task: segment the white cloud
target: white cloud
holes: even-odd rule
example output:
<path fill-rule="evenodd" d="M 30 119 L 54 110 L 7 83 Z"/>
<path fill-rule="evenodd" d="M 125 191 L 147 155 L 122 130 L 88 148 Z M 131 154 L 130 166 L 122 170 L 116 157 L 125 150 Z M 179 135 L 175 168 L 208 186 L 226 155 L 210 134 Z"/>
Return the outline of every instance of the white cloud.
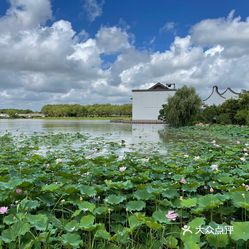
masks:
<path fill-rule="evenodd" d="M 175 22 L 166 22 L 162 28 L 160 29 L 160 33 L 164 33 L 171 32 L 174 34 L 176 33 L 176 26 L 177 26 Z"/>
<path fill-rule="evenodd" d="M 102 9 L 104 4 L 104 0 L 102 0 L 98 2 L 98 0 L 84 0 L 84 7 L 88 17 L 91 22 L 92 22 L 98 17 L 102 15 Z"/>
<path fill-rule="evenodd" d="M 80 103 L 84 104 L 95 103 L 130 103 L 131 89 L 147 87 L 151 84 L 159 81 L 176 83 L 179 88 L 184 84 L 195 86 L 204 98 L 207 94 L 207 90 L 213 83 L 225 88 L 229 86 L 239 90 L 243 88 L 249 88 L 249 49 L 248 45 L 249 39 L 249 19 L 243 20 L 232 13 L 226 18 L 204 20 L 193 26 L 190 33 L 185 37 L 176 37 L 168 50 L 152 52 L 148 49 L 143 51 L 137 49 L 132 41 L 132 35 L 120 27 L 101 27 L 97 33 L 91 37 L 84 30 L 79 33 L 75 32 L 70 22 L 63 20 L 55 21 L 50 26 L 45 23 L 52 16 L 50 2 L 46 0 L 37 0 L 35 5 L 33 0 L 11 0 L 11 6 L 4 16 L 0 18 L 0 95 L 1 99 L 0 108 L 13 107 L 18 107 L 38 109 L 45 103 Z M 112 56 L 112 60 L 108 61 L 108 56 Z"/>
<path fill-rule="evenodd" d="M 49 0 L 10 0 L 11 7 L 7 11 L 5 16 L 0 19 L 0 33 L 8 31 L 13 33 L 17 31 L 28 29 L 35 27 L 41 24 L 45 24 L 46 21 L 52 17 L 51 5 Z"/>
<path fill-rule="evenodd" d="M 248 42 L 249 44 L 249 16 L 244 22 L 239 16 L 234 18 L 234 11 L 231 11 L 227 18 L 211 19 L 204 20 L 198 23 L 192 27 L 191 34 L 191 38 L 193 43 L 197 45 L 204 46 L 212 47 L 218 45 L 226 48 L 225 53 L 230 56 L 241 56 L 244 52 L 248 53 L 249 51 Z"/>
<path fill-rule="evenodd" d="M 120 52 L 131 47 L 131 45 L 129 42 L 129 37 L 126 31 L 121 30 L 121 28 L 115 27 L 103 27 L 97 32 L 96 37 L 97 46 L 101 49 L 100 52 L 103 53 L 108 54 L 118 52 Z"/>

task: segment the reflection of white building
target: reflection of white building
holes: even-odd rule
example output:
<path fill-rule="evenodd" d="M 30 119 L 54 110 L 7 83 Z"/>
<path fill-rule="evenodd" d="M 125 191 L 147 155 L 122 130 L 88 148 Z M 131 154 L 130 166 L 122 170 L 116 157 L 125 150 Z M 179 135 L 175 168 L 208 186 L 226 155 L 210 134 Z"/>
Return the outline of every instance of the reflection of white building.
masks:
<path fill-rule="evenodd" d="M 215 106 L 220 105 L 224 102 L 229 99 L 235 99 L 239 98 L 240 93 L 238 93 L 234 91 L 230 88 L 228 88 L 224 91 L 223 92 L 219 92 L 219 90 L 217 86 L 213 86 L 211 94 L 207 98 L 203 100 L 203 105 L 206 106 L 217 105 Z"/>
<path fill-rule="evenodd" d="M 146 121 L 151 120 L 158 120 L 159 110 L 162 109 L 162 105 L 167 103 L 168 98 L 174 95 L 176 90 L 175 88 L 175 84 L 168 84 L 164 85 L 160 83 L 155 84 L 155 85 L 148 89 L 132 90 L 132 119 L 135 120 L 142 120 Z"/>

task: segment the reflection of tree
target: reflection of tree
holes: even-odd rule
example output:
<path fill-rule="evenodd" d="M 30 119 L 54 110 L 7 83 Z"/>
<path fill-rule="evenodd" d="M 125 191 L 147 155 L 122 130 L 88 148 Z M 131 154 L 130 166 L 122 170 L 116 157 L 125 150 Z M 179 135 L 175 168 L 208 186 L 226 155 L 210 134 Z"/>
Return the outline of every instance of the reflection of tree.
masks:
<path fill-rule="evenodd" d="M 171 141 L 176 141 L 180 139 L 186 138 L 187 136 L 185 134 L 177 132 L 177 131 L 173 129 L 166 126 L 165 125 L 164 129 L 158 130 L 159 137 L 162 142 L 165 143 L 169 143 Z"/>

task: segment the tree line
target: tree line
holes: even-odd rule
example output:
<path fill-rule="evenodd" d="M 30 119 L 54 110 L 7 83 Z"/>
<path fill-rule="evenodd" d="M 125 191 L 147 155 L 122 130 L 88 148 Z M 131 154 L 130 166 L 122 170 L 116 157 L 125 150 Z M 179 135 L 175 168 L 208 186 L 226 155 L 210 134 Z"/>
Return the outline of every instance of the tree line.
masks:
<path fill-rule="evenodd" d="M 238 99 L 229 99 L 225 101 L 225 102 L 218 106 L 212 105 L 214 106 L 203 107 L 201 98 L 197 95 L 195 89 L 192 87 L 185 86 L 176 91 L 175 96 L 168 98 L 168 103 L 163 105 L 158 118 L 162 120 L 166 123 L 172 126 L 176 127 L 192 125 L 200 122 L 207 123 L 229 124 L 240 125 L 249 125 L 249 92 L 245 92 L 241 94 Z"/>
<path fill-rule="evenodd" d="M 116 117 L 125 116 L 131 116 L 132 112 L 132 105 L 130 104 L 117 105 L 107 104 L 82 105 L 77 104 L 49 104 L 42 107 L 41 111 L 45 116 L 50 117 L 111 117 L 118 116 Z"/>

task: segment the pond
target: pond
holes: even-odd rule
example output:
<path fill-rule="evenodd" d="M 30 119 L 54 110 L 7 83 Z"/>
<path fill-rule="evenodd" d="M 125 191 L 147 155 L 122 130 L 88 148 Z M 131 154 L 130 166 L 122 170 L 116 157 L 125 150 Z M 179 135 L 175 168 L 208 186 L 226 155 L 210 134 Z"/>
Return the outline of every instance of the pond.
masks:
<path fill-rule="evenodd" d="M 121 140 L 125 140 L 125 143 L 136 148 L 140 147 L 145 148 L 144 145 L 146 144 L 147 149 L 152 147 L 165 151 L 166 143 L 160 133 L 164 129 L 164 125 L 158 124 L 128 124 L 112 123 L 108 120 L 55 120 L 33 119 L 16 119 L 12 120 L 6 119 L 2 119 L 0 122 L 0 134 L 3 134 L 7 132 L 18 135 L 18 134 L 22 134 L 29 135 L 35 133 L 41 134 L 52 133 L 74 133 L 78 132 L 82 134 L 86 135 L 92 138 L 103 138 L 103 140 L 111 141 L 116 142 L 121 142 Z"/>

